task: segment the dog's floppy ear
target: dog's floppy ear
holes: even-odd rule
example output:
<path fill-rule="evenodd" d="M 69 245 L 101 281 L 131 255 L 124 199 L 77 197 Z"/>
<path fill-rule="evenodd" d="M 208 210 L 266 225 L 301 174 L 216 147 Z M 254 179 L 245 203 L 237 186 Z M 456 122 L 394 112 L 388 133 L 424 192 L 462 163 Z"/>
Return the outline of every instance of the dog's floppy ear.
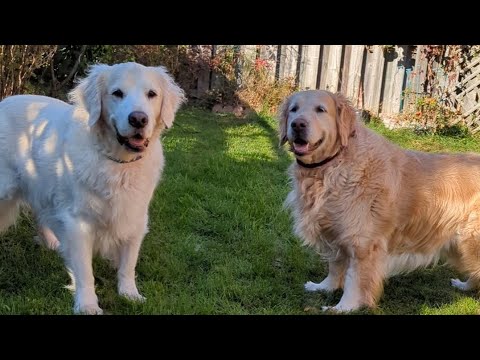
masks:
<path fill-rule="evenodd" d="M 283 102 L 280 106 L 278 112 L 277 117 L 279 121 L 279 146 L 280 146 L 284 145 L 287 141 L 287 131 L 288 111 L 290 103 L 291 97 L 293 96 L 288 96 Z"/>
<path fill-rule="evenodd" d="M 186 100 L 184 92 L 175 82 L 172 76 L 168 74 L 168 72 L 165 67 L 159 66 L 154 69 L 162 79 L 162 97 L 161 110 L 160 117 L 164 124 L 165 124 L 166 128 L 170 128 L 173 124 L 174 119 L 176 113 L 179 108 Z"/>
<path fill-rule="evenodd" d="M 82 107 L 89 113 L 89 118 L 88 125 L 93 126 L 100 118 L 102 110 L 102 105 L 101 100 L 106 74 L 110 68 L 110 66 L 105 64 L 97 64 L 89 67 L 86 77 L 82 79 L 74 89 L 68 94 L 69 100 L 73 103 Z"/>
<path fill-rule="evenodd" d="M 333 95 L 336 105 L 337 112 L 336 116 L 339 136 L 340 136 L 341 146 L 346 147 L 347 146 L 349 139 L 353 134 L 355 130 L 356 111 L 349 101 L 342 93 L 337 93 Z"/>

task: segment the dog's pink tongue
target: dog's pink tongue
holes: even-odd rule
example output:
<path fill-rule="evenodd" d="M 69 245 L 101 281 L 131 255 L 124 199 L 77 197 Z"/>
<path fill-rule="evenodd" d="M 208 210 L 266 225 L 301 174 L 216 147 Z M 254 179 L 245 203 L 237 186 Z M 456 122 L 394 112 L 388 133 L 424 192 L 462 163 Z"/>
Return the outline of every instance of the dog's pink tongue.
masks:
<path fill-rule="evenodd" d="M 309 143 L 303 144 L 301 144 L 293 143 L 293 146 L 296 153 L 303 154 L 308 152 Z"/>
<path fill-rule="evenodd" d="M 128 141 L 131 145 L 136 146 L 142 146 L 144 144 L 145 140 L 146 139 L 129 138 Z"/>

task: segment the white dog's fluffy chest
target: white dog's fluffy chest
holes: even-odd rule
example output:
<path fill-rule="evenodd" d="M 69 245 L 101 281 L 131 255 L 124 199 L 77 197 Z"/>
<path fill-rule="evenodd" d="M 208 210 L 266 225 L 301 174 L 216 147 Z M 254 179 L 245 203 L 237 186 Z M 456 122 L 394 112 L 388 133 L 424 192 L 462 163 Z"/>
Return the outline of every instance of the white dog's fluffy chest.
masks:
<path fill-rule="evenodd" d="M 96 222 L 98 238 L 112 237 L 120 241 L 124 241 L 143 235 L 147 232 L 148 214 L 148 207 L 154 191 L 160 177 L 163 163 L 163 155 L 160 150 L 159 158 L 153 161 L 149 158 L 140 160 L 136 163 L 126 164 L 120 164 L 110 161 L 105 163 L 105 167 L 90 184 L 86 184 L 88 188 L 85 200 L 85 207 L 89 209 L 89 213 L 94 215 L 92 220 Z"/>
<path fill-rule="evenodd" d="M 96 232 L 96 243 L 102 242 L 109 243 L 127 240 L 144 235 L 147 231 L 148 213 L 148 206 L 163 169 L 164 160 L 162 147 L 159 140 L 151 142 L 148 150 L 141 159 L 130 163 L 119 163 L 107 158 L 93 142 L 91 136 L 80 123 L 66 123 L 60 122 L 43 127 L 41 134 L 37 127 L 41 125 L 40 119 L 34 123 L 31 137 L 27 139 L 25 148 L 28 156 L 17 158 L 17 165 L 26 201 L 31 205 L 41 223 L 45 223 L 42 219 L 56 217 L 58 213 L 68 213 L 71 217 L 85 220 Z M 42 188 L 42 191 L 34 191 L 38 188 Z"/>

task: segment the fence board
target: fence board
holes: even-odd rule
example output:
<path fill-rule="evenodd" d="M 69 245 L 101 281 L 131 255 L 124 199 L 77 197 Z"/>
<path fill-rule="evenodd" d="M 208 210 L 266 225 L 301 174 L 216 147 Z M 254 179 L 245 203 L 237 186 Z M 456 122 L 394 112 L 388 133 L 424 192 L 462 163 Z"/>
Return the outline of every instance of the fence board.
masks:
<path fill-rule="evenodd" d="M 460 94 L 456 95 L 457 100 L 458 99 L 464 96 L 477 87 L 480 86 L 480 79 L 478 79 L 473 82 L 463 91 Z"/>
<path fill-rule="evenodd" d="M 256 58 L 257 54 L 257 46 L 255 45 L 242 45 L 240 50 L 242 53 L 243 64 L 240 73 L 241 78 L 239 82 L 240 83 L 242 83 L 242 79 L 246 76 L 246 72 L 248 71 L 248 67 L 245 65 L 253 63 Z"/>
<path fill-rule="evenodd" d="M 321 61 L 321 73 L 319 89 L 325 90 L 326 88 L 327 68 L 329 60 L 329 55 L 331 47 L 330 45 L 323 45 L 323 55 Z"/>
<path fill-rule="evenodd" d="M 421 84 L 421 74 L 420 76 L 421 68 L 421 58 L 422 46 L 418 45 L 416 48 L 415 61 L 414 59 L 415 63 L 414 69 L 412 74 L 413 78 L 412 85 L 410 91 L 411 91 L 415 93 L 419 93 L 420 92 Z M 403 54 L 403 50 L 402 48 L 402 52 Z"/>
<path fill-rule="evenodd" d="M 326 76 L 325 83 L 325 89 L 332 92 L 336 92 L 338 87 L 341 60 L 342 50 L 343 45 L 331 45 L 328 57 Z"/>
<path fill-rule="evenodd" d="M 417 97 L 424 94 L 428 63 L 423 53 L 424 45 L 396 45 L 393 52 L 385 53 L 381 45 L 369 46 L 369 50 L 363 45 L 262 45 L 258 50 L 259 55 L 273 63 L 271 75 L 279 78 L 294 77 L 300 89 L 312 89 L 317 88 L 329 90 L 333 92 L 339 90 L 347 96 L 355 106 L 389 118 L 406 110 L 412 111 Z M 432 69 L 436 77 L 431 95 L 443 97 L 441 101 L 449 106 L 459 108 L 472 124 L 478 125 L 480 82 L 480 56 L 458 66 L 454 71 L 446 73 L 442 65 L 435 63 Z M 257 45 L 242 46 L 243 51 L 257 55 Z M 460 74 L 465 74 L 461 84 L 458 81 Z M 455 96 L 455 85 L 459 93 Z M 416 50 L 416 54 L 412 54 L 412 48 Z M 409 96 L 404 96 L 406 91 Z"/>
<path fill-rule="evenodd" d="M 363 85 L 364 93 L 364 103 L 363 105 L 364 109 L 371 111 L 374 113 L 376 112 L 374 105 L 374 93 L 376 78 L 376 71 L 375 67 L 377 63 L 378 51 L 376 50 L 377 46 L 373 46 L 368 49 L 367 54 L 365 66 L 364 81 L 364 87 Z"/>
<path fill-rule="evenodd" d="M 392 104 L 392 100 L 394 88 L 394 74 L 396 70 L 398 63 L 398 57 L 399 55 L 397 51 L 386 54 L 385 63 L 386 72 L 385 73 L 383 89 L 383 95 L 381 99 L 382 103 L 382 114 L 389 115 L 393 113 Z"/>
<path fill-rule="evenodd" d="M 205 67 L 198 75 L 196 90 L 192 95 L 195 97 L 200 98 L 209 90 L 210 74 L 211 72 L 209 68 Z M 202 52 L 207 50 L 210 46 L 208 45 L 199 45 L 198 48 L 199 53 L 203 53 Z"/>
<path fill-rule="evenodd" d="M 262 59 L 267 60 L 267 61 L 269 65 L 267 68 L 268 76 L 269 80 L 273 81 L 275 77 L 275 72 L 277 57 L 277 52 L 278 46 L 276 45 L 262 45 L 260 46 L 259 57 Z"/>
<path fill-rule="evenodd" d="M 279 74 L 280 72 L 280 78 L 294 77 L 296 75 L 297 63 L 299 53 L 298 49 L 298 45 L 282 45 L 281 54 L 281 60 Z"/>
<path fill-rule="evenodd" d="M 384 68 L 384 54 L 382 46 L 376 46 L 374 54 L 375 54 L 375 59 L 373 71 L 372 73 L 374 77 L 373 82 L 373 87 L 371 97 L 371 102 L 372 110 L 376 114 L 378 114 L 380 106 L 380 99 L 382 84 Z"/>
<path fill-rule="evenodd" d="M 301 63 L 300 75 L 299 84 L 301 89 L 314 89 L 316 88 L 318 65 L 320 50 L 320 45 L 304 45 L 303 47 Z"/>
<path fill-rule="evenodd" d="M 394 69 L 392 84 L 391 98 L 390 102 L 391 114 L 395 114 L 401 111 L 403 96 L 404 84 L 404 80 L 406 73 L 405 63 L 404 59 L 406 55 L 404 47 L 397 47 L 396 51 L 398 55 L 396 66 Z"/>
<path fill-rule="evenodd" d="M 400 94 L 401 98 L 400 103 L 399 112 L 403 111 L 403 109 L 407 109 L 412 110 L 415 105 L 415 101 L 416 97 L 424 93 L 424 88 L 426 79 L 427 61 L 423 55 L 423 46 L 417 46 L 415 58 L 415 65 L 412 70 L 411 63 L 413 60 L 411 57 L 411 53 L 408 45 L 403 45 L 401 46 L 403 54 L 402 59 L 398 61 L 402 66 L 403 74 L 402 79 L 403 85 L 400 89 Z"/>
<path fill-rule="evenodd" d="M 343 94 L 347 95 L 350 75 L 350 64 L 352 52 L 352 45 L 347 45 L 345 46 L 344 55 L 344 60 L 342 72 L 341 82 L 341 86 L 340 90 Z"/>
<path fill-rule="evenodd" d="M 344 82 L 346 81 L 348 83 L 346 96 L 353 102 L 354 106 L 359 107 L 360 87 L 360 83 L 362 66 L 363 56 L 365 49 L 364 45 L 353 45 L 351 51 L 349 71 L 350 76 L 346 80 L 344 76 Z"/>
<path fill-rule="evenodd" d="M 219 75 L 216 71 L 212 71 L 210 81 L 210 89 L 217 89 L 222 87 L 223 86 L 223 82 L 220 73 Z M 222 51 L 226 46 L 224 45 L 213 45 L 213 49 L 212 54 L 214 57 Z"/>
<path fill-rule="evenodd" d="M 463 117 L 467 117 L 478 109 L 480 109 L 480 103 L 478 103 L 469 110 L 465 113 L 464 112 Z"/>
<path fill-rule="evenodd" d="M 461 87 L 471 80 L 475 78 L 479 73 L 480 75 L 480 65 L 477 69 L 468 76 L 461 81 L 460 83 L 456 86 L 460 88 Z"/>
<path fill-rule="evenodd" d="M 423 52 L 424 46 L 422 45 L 417 46 L 416 68 L 415 73 L 416 71 L 416 76 L 418 76 L 418 85 L 415 89 L 415 94 L 419 94 L 424 92 L 424 87 L 426 79 L 427 64 L 427 60 L 424 55 Z"/>
<path fill-rule="evenodd" d="M 480 57 L 479 57 L 474 60 L 461 71 L 461 73 L 467 72 L 471 68 L 480 63 Z"/>

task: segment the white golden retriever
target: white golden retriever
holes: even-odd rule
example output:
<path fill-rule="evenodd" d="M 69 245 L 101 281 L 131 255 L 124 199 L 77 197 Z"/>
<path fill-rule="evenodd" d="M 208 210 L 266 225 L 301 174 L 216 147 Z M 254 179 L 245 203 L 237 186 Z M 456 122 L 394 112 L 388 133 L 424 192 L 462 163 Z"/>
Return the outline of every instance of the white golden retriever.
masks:
<path fill-rule="evenodd" d="M 306 291 L 332 291 L 343 288 L 343 296 L 333 311 L 352 311 L 364 306 L 375 307 L 382 293 L 384 280 L 390 276 L 433 264 L 443 258 L 468 277 L 465 282 L 453 278 L 452 285 L 461 290 L 480 290 L 480 156 L 473 154 L 435 154 L 404 150 L 367 128 L 357 119 L 355 110 L 343 95 L 317 90 L 296 92 L 286 99 L 280 111 L 280 144 L 288 143 L 296 158 L 290 169 L 293 188 L 286 201 L 293 213 L 295 231 L 306 244 L 317 248 L 328 261 L 328 276 L 320 283 L 306 282 Z"/>
<path fill-rule="evenodd" d="M 148 67 L 135 63 L 124 63 L 111 66 L 101 64 L 92 66 L 87 77 L 80 82 L 69 95 L 73 105 L 49 97 L 30 95 L 19 95 L 6 98 L 0 104 L 0 232 L 14 223 L 22 204 L 30 207 L 38 224 L 39 234 L 36 238 L 62 254 L 75 286 L 74 313 L 102 314 L 94 287 L 92 258 L 96 253 L 111 260 L 118 269 L 118 293 L 130 299 L 141 301 L 145 299 L 138 291 L 135 279 L 135 269 L 140 248 L 144 237 L 148 230 L 148 206 L 165 164 L 160 137 L 161 132 L 172 125 L 176 111 L 184 100 L 184 93 L 162 67 Z"/>

